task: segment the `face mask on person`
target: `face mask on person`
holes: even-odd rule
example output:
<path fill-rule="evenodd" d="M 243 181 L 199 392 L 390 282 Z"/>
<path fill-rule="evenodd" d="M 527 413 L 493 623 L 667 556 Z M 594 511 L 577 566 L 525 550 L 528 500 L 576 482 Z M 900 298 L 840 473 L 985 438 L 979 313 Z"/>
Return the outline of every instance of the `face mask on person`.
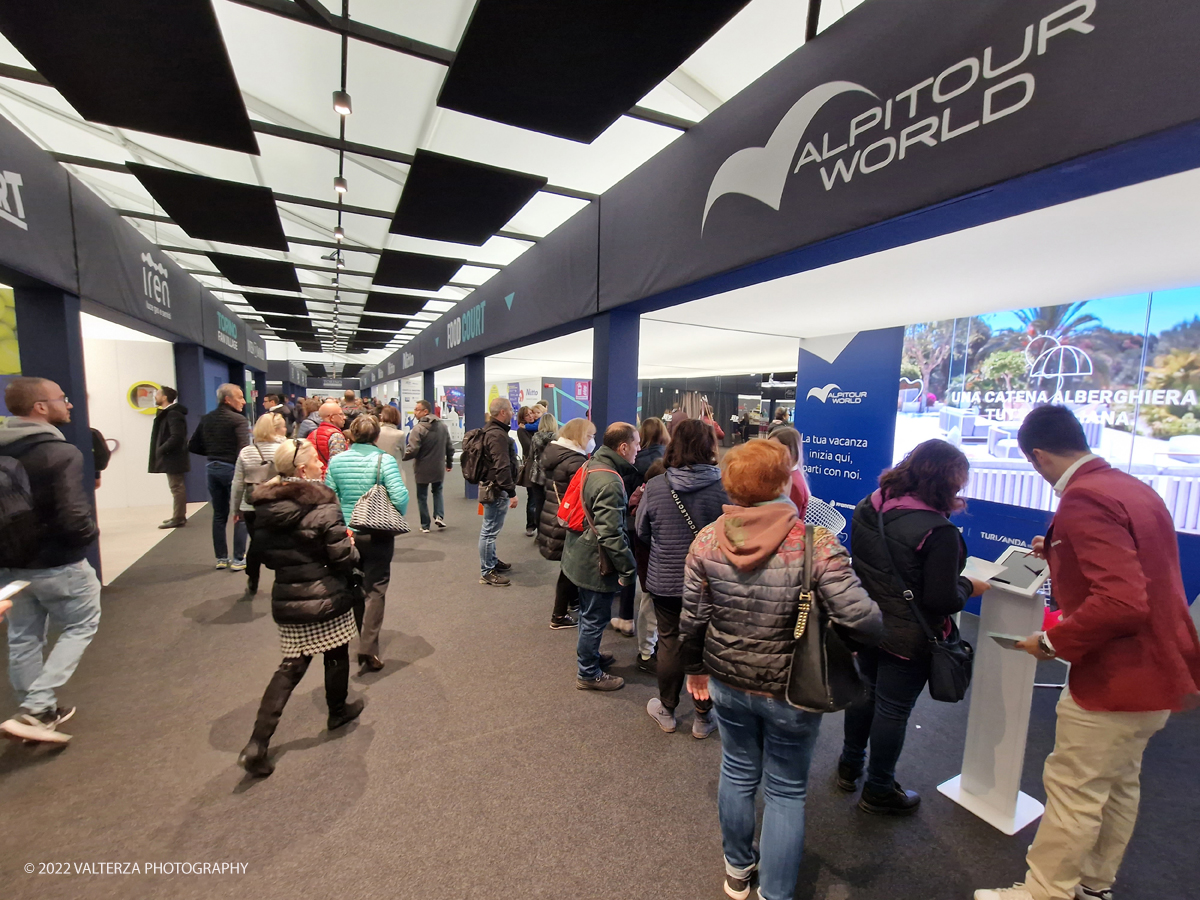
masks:
<path fill-rule="evenodd" d="M 596 442 L 594 437 L 589 439 L 589 440 L 584 449 L 587 454 L 592 454 L 596 446 Z"/>

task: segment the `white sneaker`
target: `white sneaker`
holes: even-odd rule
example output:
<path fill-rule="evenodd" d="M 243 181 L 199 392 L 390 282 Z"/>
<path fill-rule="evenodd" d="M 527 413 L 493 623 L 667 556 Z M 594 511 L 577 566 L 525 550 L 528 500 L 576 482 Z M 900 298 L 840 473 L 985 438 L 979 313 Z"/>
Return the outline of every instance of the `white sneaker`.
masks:
<path fill-rule="evenodd" d="M 434 519 L 434 524 L 440 529 L 444 529 L 447 527 L 445 522 L 443 518 L 439 516 Z"/>
<path fill-rule="evenodd" d="M 1094 890 L 1086 888 L 1081 884 L 1076 886 L 1075 891 L 1076 900 L 1114 900 L 1112 889 L 1098 890 Z"/>
<path fill-rule="evenodd" d="M 1033 900 L 1031 892 L 1022 883 L 1018 883 L 1009 888 L 989 889 L 982 889 L 974 891 L 974 900 Z"/>
<path fill-rule="evenodd" d="M 611 627 L 618 632 L 627 637 L 632 637 L 635 632 L 634 621 L 618 618 L 611 618 L 610 623 Z"/>
<path fill-rule="evenodd" d="M 53 718 L 48 722 L 44 721 L 36 715 L 26 713 L 22 713 L 0 724 L 0 730 L 11 737 L 29 741 L 34 741 L 52 743 L 66 743 L 72 739 L 70 735 L 56 731 L 57 717 Z M 63 722 L 71 716 L 67 715 L 62 718 Z"/>

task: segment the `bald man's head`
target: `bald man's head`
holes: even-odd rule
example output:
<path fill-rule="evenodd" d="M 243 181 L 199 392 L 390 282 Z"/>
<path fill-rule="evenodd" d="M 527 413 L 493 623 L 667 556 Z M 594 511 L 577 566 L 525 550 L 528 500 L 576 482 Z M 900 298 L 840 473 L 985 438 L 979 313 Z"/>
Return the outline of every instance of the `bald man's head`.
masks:
<path fill-rule="evenodd" d="M 328 400 L 319 407 L 318 412 L 319 417 L 324 421 L 330 422 L 341 427 L 344 423 L 345 419 L 345 415 L 338 401 Z"/>

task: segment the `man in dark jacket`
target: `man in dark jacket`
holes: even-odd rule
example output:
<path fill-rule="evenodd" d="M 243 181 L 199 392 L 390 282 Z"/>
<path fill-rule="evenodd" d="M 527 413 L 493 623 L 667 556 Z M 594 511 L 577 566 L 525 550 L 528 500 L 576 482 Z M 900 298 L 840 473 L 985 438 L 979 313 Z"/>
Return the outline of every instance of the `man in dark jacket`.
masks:
<path fill-rule="evenodd" d="M 507 510 L 517 506 L 516 486 L 517 462 L 516 449 L 509 432 L 513 411 L 510 402 L 505 398 L 495 398 L 489 404 L 489 420 L 483 430 L 483 470 L 480 482 L 480 499 L 484 512 L 479 544 L 481 568 L 480 584 L 506 587 L 511 581 L 501 573 L 511 569 L 511 565 L 498 559 L 496 552 L 496 539 L 503 526 Z"/>
<path fill-rule="evenodd" d="M 36 554 L 24 567 L 0 569 L 0 585 L 19 579 L 31 584 L 15 595 L 8 617 L 9 673 L 21 707 L 17 715 L 0 725 L 0 730 L 18 738 L 61 743 L 71 738 L 56 729 L 74 714 L 74 708 L 59 708 L 55 691 L 67 683 L 97 630 L 100 614 L 100 583 L 86 557 L 87 548 L 99 536 L 93 506 L 84 488 L 83 455 L 55 426 L 70 422 L 71 404 L 58 384 L 42 378 L 15 378 L 5 389 L 5 403 L 13 415 L 0 425 L 0 454 L 17 460 L 28 475 L 34 518 L 39 527 Z M 48 656 L 44 654 L 48 621 L 60 634 Z"/>
<path fill-rule="evenodd" d="M 409 436 L 403 459 L 414 460 L 414 476 L 416 481 L 418 506 L 422 533 L 430 532 L 431 521 L 428 505 L 428 496 L 431 485 L 433 496 L 433 522 L 440 530 L 445 528 L 444 513 L 443 484 L 446 473 L 452 471 L 453 449 L 448 430 L 443 422 L 432 414 L 432 407 L 429 401 L 422 399 L 415 404 L 417 424 Z"/>
<path fill-rule="evenodd" d="M 150 447 L 149 473 L 166 473 L 173 501 L 173 515 L 158 527 L 166 529 L 180 527 L 186 525 L 186 489 L 184 476 L 190 469 L 186 416 L 187 408 L 177 404 L 177 392 L 172 388 L 164 386 L 155 394 L 158 408 L 152 428 Z"/>
<path fill-rule="evenodd" d="M 245 403 L 241 387 L 226 383 L 217 388 L 217 407 L 202 418 L 188 445 L 188 450 L 192 453 L 207 457 L 207 485 L 213 509 L 213 546 L 217 558 L 216 569 L 244 570 L 247 535 L 245 523 L 239 518 L 234 525 L 234 559 L 229 559 L 226 528 L 230 510 L 230 495 L 238 454 L 249 442 L 248 422 L 242 413 Z"/>
<path fill-rule="evenodd" d="M 577 687 L 582 690 L 614 691 L 623 687 L 623 679 L 603 672 L 600 642 L 611 615 L 613 598 L 621 587 L 633 583 L 636 576 L 636 565 L 626 528 L 628 500 L 623 479 L 636 471 L 633 463 L 640 446 L 638 430 L 628 423 L 618 422 L 607 426 L 603 444 L 585 466 L 587 471 L 581 493 L 582 504 L 595 526 L 585 524 L 583 532 L 567 530 L 562 562 L 563 573 L 579 588 L 580 611 L 577 650 L 578 664 Z M 600 556 L 603 551 L 612 565 L 613 574 L 600 574 Z"/>

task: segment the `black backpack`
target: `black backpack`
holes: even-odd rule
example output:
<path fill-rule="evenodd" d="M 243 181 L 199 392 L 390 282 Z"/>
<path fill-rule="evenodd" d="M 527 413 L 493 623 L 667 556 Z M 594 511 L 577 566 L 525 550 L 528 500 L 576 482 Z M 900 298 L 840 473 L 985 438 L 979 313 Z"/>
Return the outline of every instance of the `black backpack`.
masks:
<path fill-rule="evenodd" d="M 39 531 L 33 506 L 31 488 L 26 470 L 19 460 L 11 456 L 0 456 L 0 567 L 13 568 L 27 568 L 37 555 Z"/>
<path fill-rule="evenodd" d="M 460 466 L 464 479 L 468 484 L 478 485 L 485 474 L 484 428 L 476 428 L 466 433 L 462 440 L 462 448 L 460 458 Z"/>

